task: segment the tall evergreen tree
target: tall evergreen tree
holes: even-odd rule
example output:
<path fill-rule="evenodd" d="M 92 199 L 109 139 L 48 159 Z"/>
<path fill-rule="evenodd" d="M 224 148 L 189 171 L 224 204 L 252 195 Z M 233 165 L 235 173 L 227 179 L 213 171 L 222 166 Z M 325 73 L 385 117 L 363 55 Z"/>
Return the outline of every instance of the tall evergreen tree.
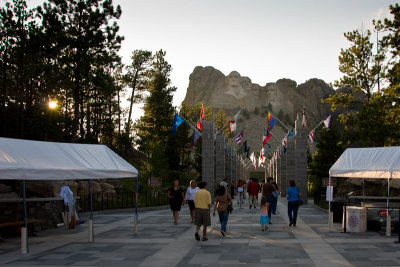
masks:
<path fill-rule="evenodd" d="M 171 82 L 170 79 L 171 65 L 165 59 L 166 52 L 160 50 L 155 54 L 149 74 L 147 88 L 149 95 L 145 98 L 145 103 L 143 109 L 145 114 L 136 122 L 137 142 L 139 149 L 149 156 L 150 161 L 146 171 L 148 175 L 154 175 L 159 176 L 168 175 L 168 155 L 175 152 L 166 151 L 168 140 L 171 135 L 171 127 L 173 118 L 174 110 L 172 103 L 173 97 L 172 93 L 176 91 L 176 88 L 170 86 Z"/>

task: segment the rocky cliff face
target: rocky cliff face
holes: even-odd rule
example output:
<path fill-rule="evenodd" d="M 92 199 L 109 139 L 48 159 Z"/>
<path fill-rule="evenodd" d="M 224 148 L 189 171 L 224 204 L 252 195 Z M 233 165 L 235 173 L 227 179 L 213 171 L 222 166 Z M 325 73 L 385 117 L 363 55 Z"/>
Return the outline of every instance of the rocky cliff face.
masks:
<path fill-rule="evenodd" d="M 292 124 L 296 117 L 296 114 L 301 114 L 304 105 L 306 109 L 307 120 L 311 123 L 309 127 L 318 122 L 325 116 L 330 113 L 328 105 L 321 104 L 320 100 L 334 93 L 334 89 L 328 85 L 323 80 L 317 79 L 311 79 L 302 84 L 298 85 L 295 81 L 288 79 L 281 79 L 273 83 L 268 83 L 264 86 L 256 85 L 247 77 L 242 77 L 238 72 L 233 71 L 227 76 L 215 68 L 209 66 L 207 67 L 196 67 L 190 76 L 189 81 L 189 85 L 185 99 L 188 104 L 193 105 L 202 102 L 215 108 L 220 108 L 225 109 L 229 114 L 231 110 L 244 109 L 252 112 L 257 108 L 266 109 L 262 107 L 270 107 L 276 115 L 279 113 L 290 118 Z"/>

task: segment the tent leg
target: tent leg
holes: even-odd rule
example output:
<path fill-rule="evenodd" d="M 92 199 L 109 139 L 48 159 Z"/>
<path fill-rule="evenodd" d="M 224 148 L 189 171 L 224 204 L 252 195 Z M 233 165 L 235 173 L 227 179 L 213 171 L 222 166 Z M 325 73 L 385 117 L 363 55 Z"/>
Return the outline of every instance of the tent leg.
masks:
<path fill-rule="evenodd" d="M 331 211 L 331 200 L 329 200 L 328 220 L 328 231 L 331 231 L 332 218 Z M 329 176 L 329 188 L 331 184 L 331 176 Z M 332 193 L 332 198 L 333 196 L 333 191 Z"/>
<path fill-rule="evenodd" d="M 135 203 L 136 205 L 135 209 L 134 224 L 134 233 L 136 236 L 137 232 L 138 216 L 138 177 L 136 177 L 136 188 L 135 201 L 136 199 Z"/>
<path fill-rule="evenodd" d="M 387 185 L 387 208 L 386 225 L 386 236 L 391 236 L 391 217 L 389 213 L 389 205 L 390 189 L 390 178 L 388 178 Z"/>
<path fill-rule="evenodd" d="M 94 241 L 94 237 L 93 220 L 93 210 L 92 195 L 91 186 L 91 182 L 92 181 L 88 180 L 88 184 L 89 198 L 90 216 L 88 224 L 88 243 L 93 243 Z"/>
<path fill-rule="evenodd" d="M 21 185 L 22 185 L 23 203 L 23 225 L 21 228 L 21 252 L 22 254 L 26 254 L 29 252 L 28 249 L 28 244 L 27 225 L 27 210 L 26 197 L 26 193 L 25 180 L 22 180 Z"/>
<path fill-rule="evenodd" d="M 365 180 L 363 177 L 362 181 L 362 185 L 363 197 L 363 205 L 361 206 L 365 206 Z"/>

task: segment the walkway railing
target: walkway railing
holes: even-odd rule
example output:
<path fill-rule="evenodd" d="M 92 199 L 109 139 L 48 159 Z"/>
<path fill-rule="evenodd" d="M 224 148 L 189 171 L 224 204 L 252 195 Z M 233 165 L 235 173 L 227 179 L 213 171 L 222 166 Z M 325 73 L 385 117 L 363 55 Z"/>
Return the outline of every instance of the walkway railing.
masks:
<path fill-rule="evenodd" d="M 136 192 L 119 192 L 117 193 L 97 193 L 92 195 L 93 211 L 100 211 L 118 209 L 136 208 Z M 167 193 L 160 191 L 145 191 L 138 194 L 138 207 L 147 207 L 167 205 L 168 203 Z M 77 200 L 78 210 L 84 212 L 89 211 L 89 196 L 86 194 L 81 194 L 79 199 Z"/>

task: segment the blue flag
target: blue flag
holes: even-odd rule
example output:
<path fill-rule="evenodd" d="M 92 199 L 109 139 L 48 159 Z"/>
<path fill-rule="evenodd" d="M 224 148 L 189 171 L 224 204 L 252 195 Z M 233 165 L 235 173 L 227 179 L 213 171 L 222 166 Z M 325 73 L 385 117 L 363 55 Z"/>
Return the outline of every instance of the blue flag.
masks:
<path fill-rule="evenodd" d="M 197 141 L 200 137 L 200 134 L 195 130 L 193 134 L 193 137 L 192 146 L 195 146 L 197 142 Z"/>
<path fill-rule="evenodd" d="M 246 154 L 248 149 L 247 146 L 247 140 L 243 142 L 244 151 Z"/>
<path fill-rule="evenodd" d="M 177 135 L 176 134 L 177 129 L 179 126 L 183 121 L 181 117 L 176 113 L 175 114 L 172 127 L 172 131 L 173 135 Z"/>
<path fill-rule="evenodd" d="M 267 142 L 268 150 L 272 150 L 272 147 L 270 143 L 268 143 Z"/>

